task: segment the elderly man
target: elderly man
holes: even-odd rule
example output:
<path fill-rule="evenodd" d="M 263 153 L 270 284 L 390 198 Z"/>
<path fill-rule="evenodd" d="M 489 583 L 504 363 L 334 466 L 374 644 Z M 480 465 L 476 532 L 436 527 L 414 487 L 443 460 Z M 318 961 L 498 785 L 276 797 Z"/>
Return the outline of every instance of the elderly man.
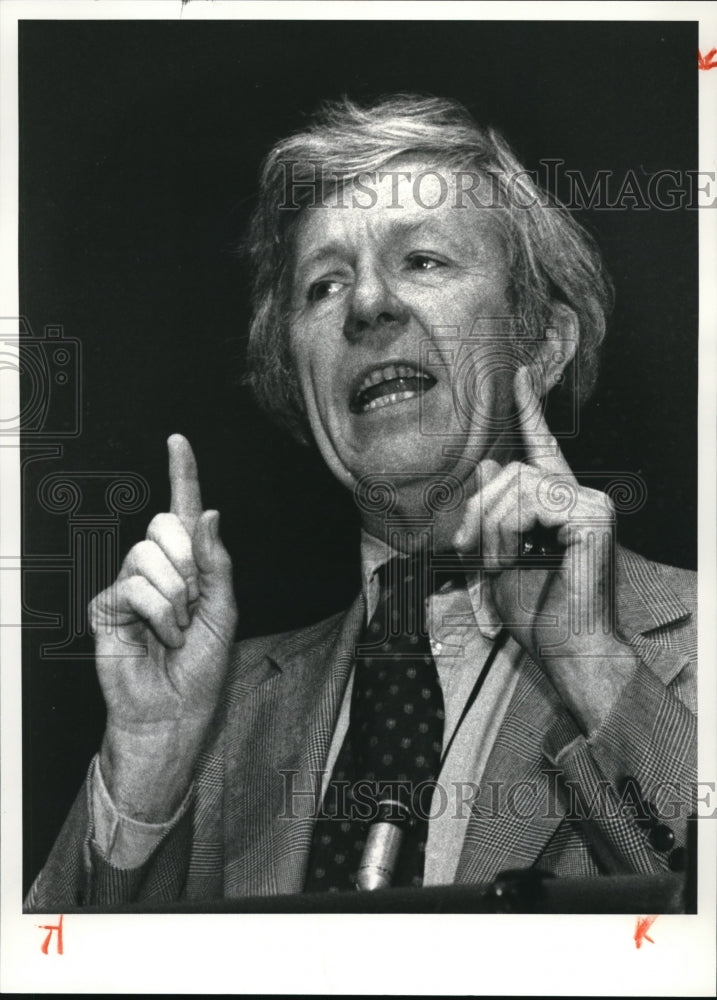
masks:
<path fill-rule="evenodd" d="M 324 107 L 307 130 L 277 145 L 267 159 L 250 241 L 255 270 L 255 310 L 250 342 L 250 380 L 259 401 L 305 442 L 312 438 L 332 472 L 355 496 L 362 520 L 362 592 L 348 612 L 297 632 L 233 643 L 236 621 L 230 558 L 219 536 L 219 513 L 203 510 L 195 460 L 187 440 L 169 438 L 170 511 L 153 518 L 145 539 L 128 553 L 116 583 L 92 602 L 98 673 L 108 710 L 103 747 L 26 905 L 41 908 L 377 888 L 486 882 L 508 867 L 577 876 L 683 871 L 696 778 L 694 574 L 650 562 L 616 545 L 610 497 L 577 483 L 542 415 L 551 388 L 583 403 L 594 382 L 610 295 L 598 253 L 570 215 L 536 187 L 499 136 L 481 128 L 453 101 L 400 96 L 363 108 L 346 101 Z"/>

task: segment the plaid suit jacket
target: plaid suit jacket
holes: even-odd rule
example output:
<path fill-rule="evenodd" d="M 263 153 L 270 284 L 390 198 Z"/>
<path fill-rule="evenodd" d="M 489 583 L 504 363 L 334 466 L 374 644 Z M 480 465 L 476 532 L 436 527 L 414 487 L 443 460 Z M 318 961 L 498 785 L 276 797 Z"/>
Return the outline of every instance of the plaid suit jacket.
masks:
<path fill-rule="evenodd" d="M 686 842 L 686 816 L 695 810 L 696 753 L 696 574 L 655 563 L 619 547 L 616 559 L 616 599 L 619 630 L 639 656 L 640 665 L 600 729 L 587 741 L 539 667 L 525 656 L 516 688 L 492 749 L 470 817 L 455 882 L 485 883 L 507 868 L 534 866 L 557 875 L 590 876 L 605 873 L 662 873 L 668 868 L 668 855 L 651 846 L 647 831 L 631 814 L 637 784 L 621 794 L 621 782 L 630 777 L 639 783 L 639 794 L 671 825 L 678 846 Z M 304 630 L 238 643 L 215 724 L 196 768 L 193 804 L 140 869 L 122 870 L 110 865 L 94 845 L 88 784 L 81 790 L 46 864 L 26 899 L 26 910 L 55 911 L 78 905 L 116 905 L 147 900 L 214 900 L 226 897 L 302 892 L 312 835 L 316 798 L 364 614 L 362 597 L 348 611 Z"/>

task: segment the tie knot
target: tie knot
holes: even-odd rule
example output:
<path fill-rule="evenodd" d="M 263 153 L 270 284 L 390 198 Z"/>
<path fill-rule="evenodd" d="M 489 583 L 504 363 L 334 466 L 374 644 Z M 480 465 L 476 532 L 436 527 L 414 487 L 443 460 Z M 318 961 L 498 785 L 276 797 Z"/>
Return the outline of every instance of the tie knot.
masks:
<path fill-rule="evenodd" d="M 422 552 L 418 552 L 411 556 L 397 555 L 379 567 L 377 571 L 382 591 L 405 585 L 408 580 L 409 584 L 414 581 L 425 591 L 425 578 L 424 565 L 427 559 L 426 555 Z"/>
<path fill-rule="evenodd" d="M 434 554 L 424 548 L 409 556 L 400 554 L 378 568 L 377 573 L 382 595 L 396 594 L 406 592 L 413 595 L 415 600 L 424 599 L 449 582 L 454 584 L 464 581 L 465 575 L 460 558 L 454 550 Z"/>
<path fill-rule="evenodd" d="M 455 582 L 462 573 L 460 561 L 455 553 L 433 554 L 427 550 L 423 549 L 409 556 L 401 555 L 395 557 L 380 567 L 377 572 L 380 587 L 379 602 L 374 618 L 386 622 L 384 628 L 394 641 L 400 636 L 412 642 L 427 640 L 427 633 L 425 607 L 427 597 L 449 580 Z M 373 632 L 377 632 L 378 626 L 375 622 Z"/>
<path fill-rule="evenodd" d="M 405 636 L 425 635 L 424 603 L 428 590 L 426 560 L 420 552 L 410 557 L 396 556 L 378 569 L 380 588 L 379 604 L 383 604 L 390 623 L 390 632 L 395 636 L 401 634 Z"/>

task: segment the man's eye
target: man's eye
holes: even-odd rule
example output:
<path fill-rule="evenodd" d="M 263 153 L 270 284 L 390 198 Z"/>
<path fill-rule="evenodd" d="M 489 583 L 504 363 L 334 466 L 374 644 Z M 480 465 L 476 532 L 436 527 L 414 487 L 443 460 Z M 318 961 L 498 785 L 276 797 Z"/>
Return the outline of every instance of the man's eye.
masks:
<path fill-rule="evenodd" d="M 325 279 L 316 282 L 311 285 L 308 291 L 307 296 L 308 300 L 313 303 L 320 301 L 336 293 L 341 288 L 341 283 L 335 280 Z"/>
<path fill-rule="evenodd" d="M 432 270 L 443 266 L 443 262 L 427 254 L 412 254 L 408 259 L 409 266 L 414 270 L 423 271 Z"/>

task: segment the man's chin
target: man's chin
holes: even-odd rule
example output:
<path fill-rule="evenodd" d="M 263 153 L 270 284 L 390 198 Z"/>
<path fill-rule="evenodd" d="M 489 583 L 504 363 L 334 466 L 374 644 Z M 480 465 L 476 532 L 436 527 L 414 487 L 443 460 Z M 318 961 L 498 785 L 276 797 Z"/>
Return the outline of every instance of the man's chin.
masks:
<path fill-rule="evenodd" d="M 437 440 L 428 440 L 422 436 L 410 437 L 391 440 L 388 436 L 355 456 L 351 470 L 358 480 L 369 477 L 395 482 L 396 486 L 413 481 L 422 482 L 454 476 L 462 479 L 470 462 L 459 460 L 463 449 L 462 443 L 457 442 L 455 447 L 445 448 L 444 443 Z"/>
<path fill-rule="evenodd" d="M 464 433 L 450 416 L 441 422 L 435 414 L 433 421 L 419 424 L 415 412 L 410 422 L 395 420 L 364 420 L 359 416 L 348 422 L 337 422 L 333 427 L 329 423 L 317 439 L 327 465 L 343 484 L 353 487 L 356 483 L 389 482 L 396 489 L 408 488 L 416 484 L 426 485 L 437 480 L 464 482 L 468 480 L 490 442 Z"/>
<path fill-rule="evenodd" d="M 374 463 L 357 472 L 353 493 L 355 502 L 360 512 L 364 526 L 376 533 L 376 524 L 381 534 L 391 522 L 397 529 L 401 517 L 415 520 L 414 530 L 424 531 L 430 522 L 434 537 L 445 544 L 459 526 L 459 515 L 473 491 L 473 479 L 468 465 L 440 455 L 377 455 Z"/>

